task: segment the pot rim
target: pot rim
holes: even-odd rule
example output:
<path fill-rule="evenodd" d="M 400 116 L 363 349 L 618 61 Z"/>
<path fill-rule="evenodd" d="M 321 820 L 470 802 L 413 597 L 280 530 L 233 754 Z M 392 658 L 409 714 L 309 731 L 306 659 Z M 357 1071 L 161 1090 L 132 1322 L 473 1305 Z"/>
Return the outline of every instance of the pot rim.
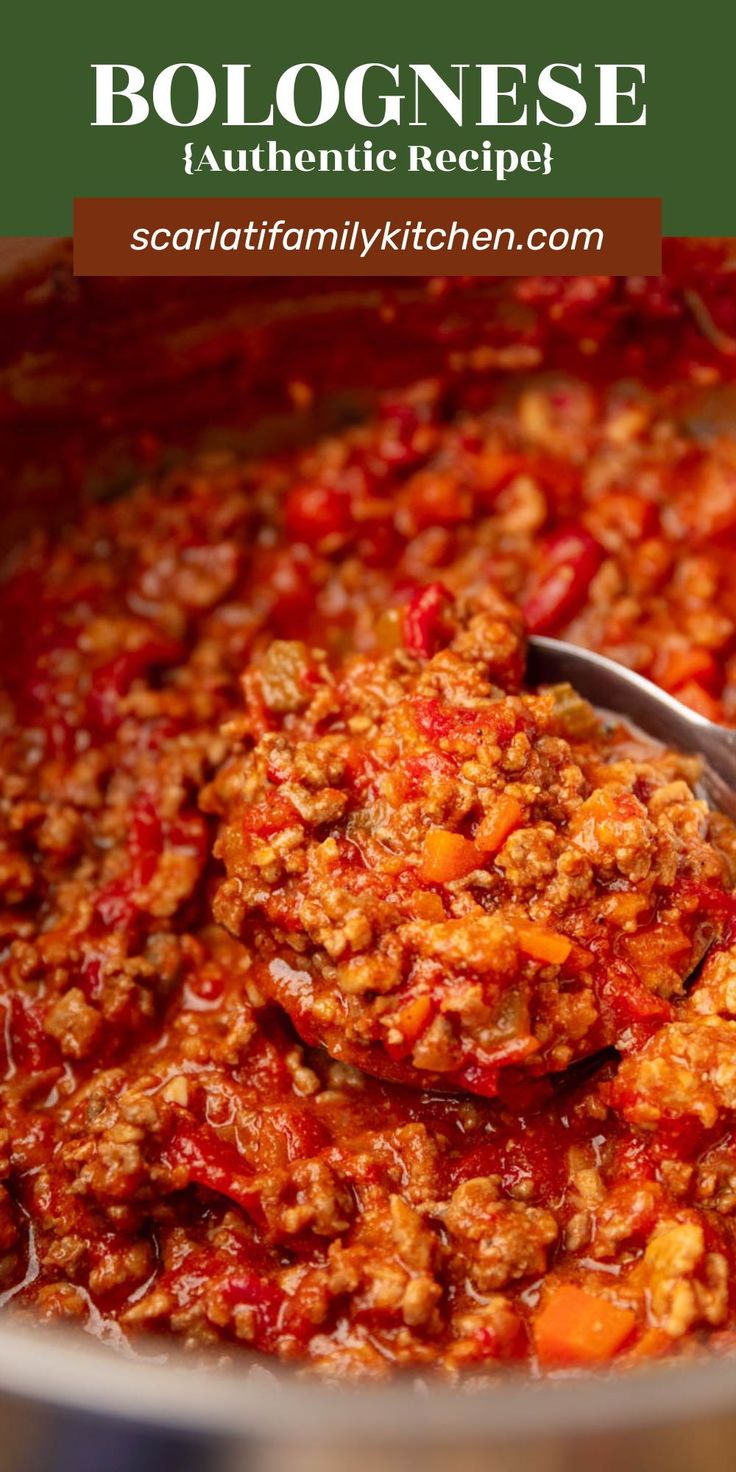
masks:
<path fill-rule="evenodd" d="M 241 1364 L 223 1365 L 219 1354 L 207 1366 L 155 1341 L 139 1356 L 118 1344 L 108 1345 L 81 1338 L 77 1330 L 0 1327 L 0 1392 L 38 1404 L 212 1436 L 297 1441 L 309 1437 L 336 1443 L 358 1437 L 370 1445 L 399 1439 L 419 1443 L 483 1439 L 484 1443 L 532 1441 L 536 1438 L 648 1427 L 728 1413 L 734 1405 L 734 1357 L 731 1353 L 596 1375 L 571 1373 L 541 1380 L 514 1371 L 501 1375 L 496 1386 L 449 1385 L 407 1376 L 387 1383 L 327 1384 L 282 1367 L 274 1368 L 240 1350 Z"/>

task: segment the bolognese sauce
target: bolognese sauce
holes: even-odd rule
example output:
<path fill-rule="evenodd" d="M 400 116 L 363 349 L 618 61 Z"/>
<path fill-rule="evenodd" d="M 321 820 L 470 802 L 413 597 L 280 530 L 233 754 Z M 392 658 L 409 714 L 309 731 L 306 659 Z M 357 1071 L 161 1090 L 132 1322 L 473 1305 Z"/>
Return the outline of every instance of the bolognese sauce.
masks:
<path fill-rule="evenodd" d="M 563 634 L 635 667 L 714 720 L 736 719 L 736 451 L 728 434 L 697 438 L 666 389 L 541 376 L 484 392 L 436 379 L 384 396 L 369 420 L 259 463 L 232 451 L 186 458 L 20 550 L 2 588 L 0 771 L 0 1002 L 3 1026 L 0 1273 L 7 1313 L 73 1320 L 111 1340 L 169 1331 L 191 1349 L 244 1347 L 329 1374 L 383 1376 L 396 1368 L 487 1375 L 508 1364 L 583 1368 L 732 1344 L 736 1311 L 736 975 L 733 826 L 699 799 L 697 763 L 608 722 L 567 687 L 533 690 L 524 680 L 527 633 Z"/>
<path fill-rule="evenodd" d="M 324 1044 L 332 1056 L 398 1082 L 495 1095 L 511 1071 L 550 1074 L 611 1044 L 626 1048 L 664 1022 L 703 951 L 718 933 L 730 883 L 727 860 L 708 840 L 708 810 L 693 794 L 694 764 L 671 753 L 659 754 L 624 731 L 604 731 L 593 710 L 565 685 L 539 694 L 521 693 L 523 647 L 515 611 L 491 597 L 484 609 L 447 609 L 439 651 L 413 654 L 415 603 L 404 610 L 404 643 L 389 656 L 354 656 L 336 670 L 298 641 L 273 641 L 247 674 L 248 714 L 235 727 L 235 748 L 202 801 L 225 819 L 214 850 L 228 872 L 212 904 L 215 917 L 250 946 L 260 988 L 287 1010 L 304 1040 Z"/>

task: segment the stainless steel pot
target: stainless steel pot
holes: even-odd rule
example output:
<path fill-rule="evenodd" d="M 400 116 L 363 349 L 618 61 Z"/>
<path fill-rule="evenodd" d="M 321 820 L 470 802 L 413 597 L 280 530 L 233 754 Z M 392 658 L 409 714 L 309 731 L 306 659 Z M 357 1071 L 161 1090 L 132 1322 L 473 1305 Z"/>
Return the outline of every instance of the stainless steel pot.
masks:
<path fill-rule="evenodd" d="M 731 1464 L 736 1446 L 736 1368 L 732 1357 L 675 1363 L 624 1375 L 570 1377 L 534 1382 L 520 1375 L 501 1378 L 495 1387 L 473 1392 L 446 1385 L 418 1387 L 410 1378 L 382 1386 L 331 1387 L 293 1373 L 252 1364 L 195 1364 L 174 1348 L 144 1360 L 130 1358 L 72 1332 L 7 1327 L 0 1331 L 0 1424 L 4 1429 L 0 1465 L 14 1469 L 55 1467 L 83 1472 L 87 1450 L 96 1468 L 139 1468 L 141 1460 L 168 1468 L 169 1462 L 234 1470 L 255 1463 L 259 1472 L 330 1472 L 337 1467 L 400 1469 L 422 1460 L 429 1472 L 482 1468 L 501 1472 L 562 1472 L 579 1466 L 647 1472 L 659 1465 L 677 1472 L 719 1472 Z"/>
<path fill-rule="evenodd" d="M 513 310 L 501 287 L 479 282 L 455 296 L 409 284 L 335 283 L 272 282 L 262 287 L 206 281 L 169 291 L 159 283 L 73 282 L 65 242 L 0 241 L 0 414 L 4 474 L 0 546 L 5 551 L 39 517 L 59 522 L 79 499 L 101 493 L 113 476 L 122 488 L 149 451 L 151 434 L 182 445 L 225 438 L 261 448 L 356 415 L 378 385 L 401 381 L 421 363 L 426 374 L 438 371 L 447 354 L 483 340 L 487 322 Z M 515 1375 L 481 1391 L 442 1385 L 418 1387 L 410 1377 L 385 1386 L 365 1385 L 337 1388 L 260 1363 L 195 1364 L 171 1344 L 140 1359 L 76 1333 L 18 1326 L 7 1318 L 0 1327 L 0 1468 L 98 1469 L 211 1466 L 236 1469 L 255 1461 L 269 1472 L 315 1472 L 336 1466 L 399 1468 L 421 1459 L 429 1472 L 458 1467 L 552 1472 L 582 1465 L 645 1472 L 660 1464 L 678 1472 L 721 1470 L 736 1455 L 736 1364 L 732 1358 L 695 1358 L 622 1376 L 570 1376 L 539 1382 Z"/>

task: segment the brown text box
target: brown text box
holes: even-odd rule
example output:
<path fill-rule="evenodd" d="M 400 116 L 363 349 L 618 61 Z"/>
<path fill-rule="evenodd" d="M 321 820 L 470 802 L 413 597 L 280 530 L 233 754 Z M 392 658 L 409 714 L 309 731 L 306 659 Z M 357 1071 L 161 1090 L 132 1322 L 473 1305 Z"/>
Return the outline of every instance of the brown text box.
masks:
<path fill-rule="evenodd" d="M 657 274 L 661 267 L 660 201 L 656 199 L 472 199 L 279 199 L 275 200 L 88 198 L 75 200 L 74 269 L 77 275 L 214 276 L 380 276 L 449 274 L 483 276 L 534 274 Z"/>

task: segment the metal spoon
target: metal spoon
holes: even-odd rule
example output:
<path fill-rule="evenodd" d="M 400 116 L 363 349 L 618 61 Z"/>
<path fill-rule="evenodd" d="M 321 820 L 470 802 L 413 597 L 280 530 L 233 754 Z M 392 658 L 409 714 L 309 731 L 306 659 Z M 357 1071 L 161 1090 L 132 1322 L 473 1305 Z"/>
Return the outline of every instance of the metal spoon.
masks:
<path fill-rule="evenodd" d="M 623 716 L 640 731 L 671 748 L 700 756 L 703 762 L 700 784 L 705 797 L 711 805 L 736 821 L 736 731 L 720 726 L 692 710 L 639 674 L 600 654 L 553 638 L 534 636 L 529 639 L 527 670 L 530 684 L 554 684 L 566 682 L 594 706 Z"/>

